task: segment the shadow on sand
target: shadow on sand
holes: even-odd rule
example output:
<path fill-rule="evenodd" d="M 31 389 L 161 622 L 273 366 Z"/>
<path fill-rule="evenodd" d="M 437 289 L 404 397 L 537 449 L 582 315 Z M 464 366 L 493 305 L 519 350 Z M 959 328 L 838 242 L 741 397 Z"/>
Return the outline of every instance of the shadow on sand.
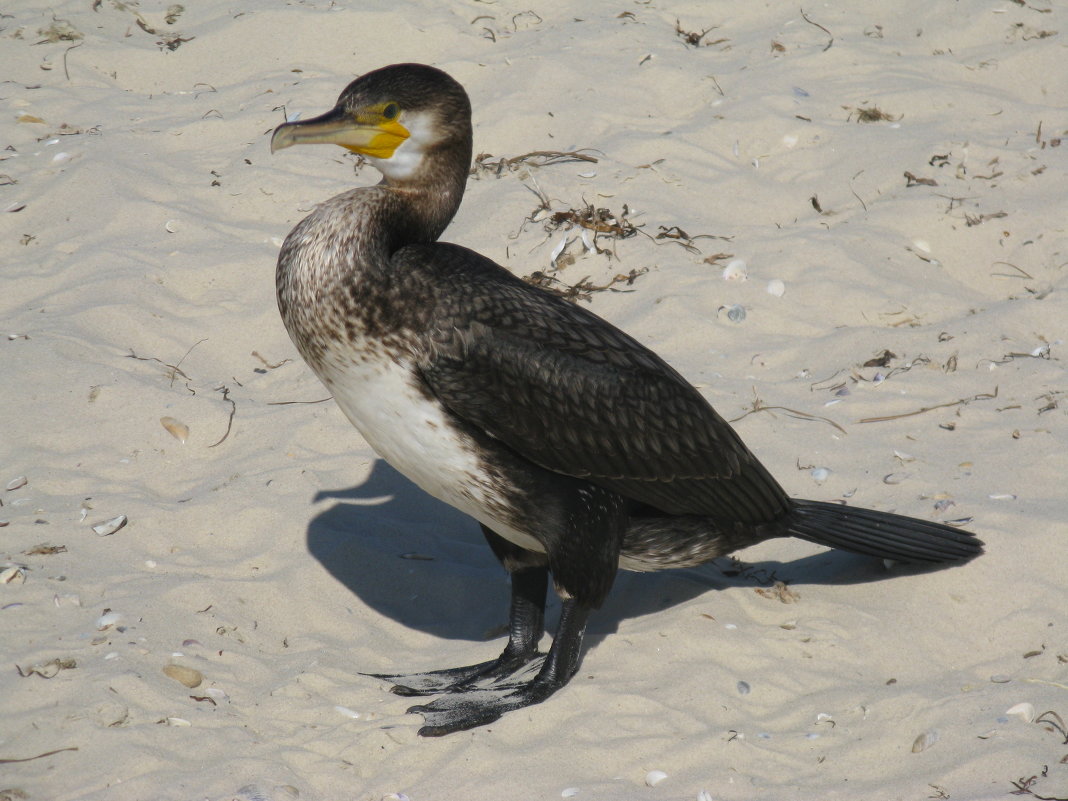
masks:
<path fill-rule="evenodd" d="M 311 554 L 367 606 L 407 627 L 443 638 L 481 641 L 507 621 L 509 589 L 507 576 L 490 552 L 475 521 L 426 494 L 382 460 L 377 460 L 367 482 L 346 490 L 320 492 L 315 499 L 337 501 L 311 520 L 306 537 Z M 825 551 L 788 562 L 768 561 L 738 564 L 725 557 L 698 568 L 642 574 L 620 572 L 608 601 L 591 619 L 587 640 L 592 644 L 615 631 L 622 620 L 651 614 L 715 590 L 733 587 L 756 587 L 783 579 L 792 586 L 846 584 L 863 584 L 903 573 L 902 566 L 888 574 L 877 560 L 837 551 Z M 548 623 L 552 630 L 559 603 L 550 592 Z"/>

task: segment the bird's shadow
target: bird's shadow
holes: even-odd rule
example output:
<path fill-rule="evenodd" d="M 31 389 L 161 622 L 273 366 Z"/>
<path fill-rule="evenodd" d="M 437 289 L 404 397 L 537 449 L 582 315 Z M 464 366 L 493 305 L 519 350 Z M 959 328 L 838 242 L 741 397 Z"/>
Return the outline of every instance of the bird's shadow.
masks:
<path fill-rule="evenodd" d="M 474 520 L 428 495 L 382 460 L 377 459 L 366 482 L 349 489 L 318 492 L 314 501 L 336 501 L 310 521 L 307 533 L 308 550 L 328 571 L 367 606 L 409 628 L 443 638 L 482 641 L 501 632 L 507 617 L 509 590 L 508 577 L 493 556 Z M 587 639 L 594 643 L 616 630 L 622 620 L 644 616 L 690 600 L 710 591 L 734 587 L 767 586 L 780 579 L 792 586 L 808 584 L 861 584 L 889 577 L 879 560 L 836 551 L 825 551 L 788 562 L 766 561 L 742 563 L 723 557 L 700 567 L 641 574 L 620 571 L 606 605 L 592 617 Z M 550 592 L 550 623 L 558 602 Z"/>

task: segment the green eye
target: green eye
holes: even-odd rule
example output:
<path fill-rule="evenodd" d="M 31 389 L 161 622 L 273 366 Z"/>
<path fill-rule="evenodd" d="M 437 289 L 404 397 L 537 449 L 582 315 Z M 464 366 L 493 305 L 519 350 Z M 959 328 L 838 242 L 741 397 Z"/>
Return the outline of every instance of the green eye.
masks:
<path fill-rule="evenodd" d="M 388 120 L 394 120 L 399 114 L 399 107 L 397 103 L 392 102 L 383 107 L 382 116 Z"/>

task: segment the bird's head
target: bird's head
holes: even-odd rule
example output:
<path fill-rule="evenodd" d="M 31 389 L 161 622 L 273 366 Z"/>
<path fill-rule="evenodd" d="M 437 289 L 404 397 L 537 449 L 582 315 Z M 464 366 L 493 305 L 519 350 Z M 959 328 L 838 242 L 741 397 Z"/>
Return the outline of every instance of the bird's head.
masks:
<path fill-rule="evenodd" d="M 457 158 L 462 157 L 464 175 L 470 163 L 471 137 L 471 112 L 469 99 L 461 85 L 441 70 L 422 64 L 397 64 L 378 69 L 359 77 L 347 86 L 331 111 L 311 119 L 286 123 L 275 129 L 271 141 L 272 152 L 299 144 L 335 144 L 366 157 L 381 171 L 389 183 L 404 183 L 419 179 L 433 159 L 428 157 L 446 150 L 459 151 Z"/>

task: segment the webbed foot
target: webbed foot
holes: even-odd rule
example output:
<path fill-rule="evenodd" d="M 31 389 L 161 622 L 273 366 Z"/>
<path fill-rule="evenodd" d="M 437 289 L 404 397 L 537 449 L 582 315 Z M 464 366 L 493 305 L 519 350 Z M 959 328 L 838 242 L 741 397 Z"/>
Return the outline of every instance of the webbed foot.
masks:
<path fill-rule="evenodd" d="M 424 723 L 417 734 L 427 737 L 439 736 L 492 723 L 508 712 L 542 702 L 567 682 L 545 678 L 540 674 L 528 683 L 504 689 L 497 688 L 477 689 L 467 692 L 444 695 L 426 704 L 417 705 L 408 709 L 409 713 L 423 715 Z"/>
<path fill-rule="evenodd" d="M 536 651 L 526 653 L 510 654 L 507 648 L 498 659 L 474 665 L 412 674 L 362 674 L 392 683 L 391 692 L 405 697 L 432 695 L 440 693 L 466 693 L 482 687 L 499 688 L 505 681 L 533 665 L 540 667 L 546 655 Z"/>
<path fill-rule="evenodd" d="M 439 736 L 492 723 L 507 712 L 540 703 L 566 684 L 577 670 L 582 641 L 589 608 L 571 599 L 564 602 L 556 637 L 548 654 L 544 656 L 529 650 L 511 661 L 509 648 L 495 661 L 465 668 L 404 676 L 388 676 L 383 678 L 416 684 L 415 689 L 403 683 L 392 690 L 401 694 L 423 695 L 435 692 L 433 685 L 445 681 L 453 681 L 443 688 L 444 694 L 430 702 L 410 707 L 407 712 L 422 715 L 425 721 L 418 733 L 422 736 Z M 512 680 L 531 673 L 536 668 L 538 673 L 526 681 Z"/>

